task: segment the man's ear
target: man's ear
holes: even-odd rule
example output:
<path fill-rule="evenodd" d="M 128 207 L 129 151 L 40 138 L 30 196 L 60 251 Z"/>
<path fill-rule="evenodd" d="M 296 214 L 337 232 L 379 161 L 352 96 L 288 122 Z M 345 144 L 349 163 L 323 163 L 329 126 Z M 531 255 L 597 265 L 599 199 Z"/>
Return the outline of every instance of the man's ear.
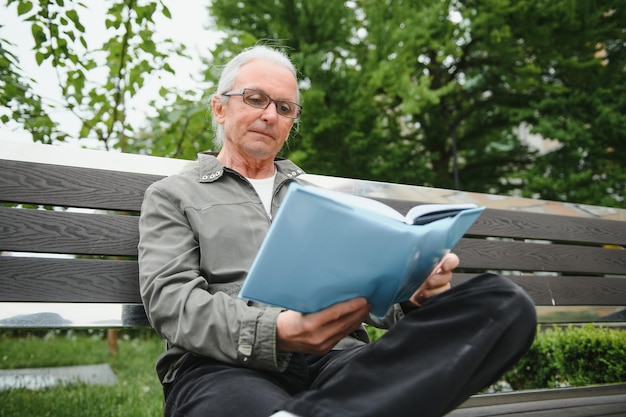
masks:
<path fill-rule="evenodd" d="M 220 97 L 216 95 L 215 94 L 212 98 L 211 103 L 212 110 L 216 120 L 219 124 L 223 124 L 225 117 L 225 103 L 223 103 Z"/>

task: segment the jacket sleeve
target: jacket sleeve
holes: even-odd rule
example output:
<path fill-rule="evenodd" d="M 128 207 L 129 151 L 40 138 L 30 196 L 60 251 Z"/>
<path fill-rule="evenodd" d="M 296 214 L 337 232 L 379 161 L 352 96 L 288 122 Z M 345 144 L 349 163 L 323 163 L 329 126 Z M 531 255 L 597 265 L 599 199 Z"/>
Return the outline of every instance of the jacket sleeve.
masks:
<path fill-rule="evenodd" d="M 222 362 L 260 369 L 285 370 L 291 355 L 276 351 L 276 319 L 281 310 L 277 308 L 260 308 L 248 306 L 246 302 L 221 292 L 209 293 L 207 280 L 200 273 L 200 251 L 196 234 L 191 227 L 181 203 L 153 184 L 146 191 L 139 223 L 140 236 L 139 247 L 139 280 L 141 297 L 149 319 L 154 329 L 171 344 L 193 353 L 213 358 Z"/>
<path fill-rule="evenodd" d="M 369 314 L 364 321 L 369 325 L 382 329 L 389 329 L 396 323 L 405 317 L 405 314 L 400 304 L 394 304 L 387 312 L 385 316 L 381 318 L 379 318 L 371 314 Z"/>

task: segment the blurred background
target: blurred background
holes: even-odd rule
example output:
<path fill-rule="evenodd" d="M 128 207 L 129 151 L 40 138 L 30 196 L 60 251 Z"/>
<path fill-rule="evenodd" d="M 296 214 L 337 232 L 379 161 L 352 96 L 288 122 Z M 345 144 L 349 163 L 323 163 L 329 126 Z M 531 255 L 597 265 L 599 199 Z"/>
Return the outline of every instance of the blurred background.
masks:
<path fill-rule="evenodd" d="M 222 64 L 243 48 L 260 42 L 284 48 L 300 71 L 303 113 L 283 153 L 311 173 L 625 208 L 626 186 L 626 147 L 622 145 L 626 124 L 626 1 L 589 2 L 525 0 L 360 1 L 280 0 L 269 2 L 238 0 L 141 1 L 115 0 L 104 2 L 6 0 L 0 14 L 0 146 L 10 146 L 10 141 L 28 141 L 190 159 L 198 152 L 214 148 L 208 103 Z"/>

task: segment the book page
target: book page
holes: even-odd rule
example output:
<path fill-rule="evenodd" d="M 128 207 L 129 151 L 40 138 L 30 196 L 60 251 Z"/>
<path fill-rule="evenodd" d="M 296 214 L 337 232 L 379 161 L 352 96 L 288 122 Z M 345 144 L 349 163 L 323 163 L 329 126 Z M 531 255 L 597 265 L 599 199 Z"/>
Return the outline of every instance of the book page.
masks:
<path fill-rule="evenodd" d="M 453 215 L 460 211 L 478 207 L 474 204 L 468 203 L 462 203 L 458 204 L 424 204 L 416 206 L 409 210 L 405 217 L 405 222 L 408 224 L 421 224 L 415 221 L 422 217 L 433 215 L 433 218 L 437 218 L 446 217 L 446 213 Z"/>
<path fill-rule="evenodd" d="M 307 189 L 318 194 L 352 207 L 356 207 L 368 210 L 385 216 L 399 221 L 404 222 L 405 220 L 404 216 L 396 210 L 389 206 L 379 201 L 365 197 L 350 194 L 338 191 L 318 188 L 307 188 Z"/>

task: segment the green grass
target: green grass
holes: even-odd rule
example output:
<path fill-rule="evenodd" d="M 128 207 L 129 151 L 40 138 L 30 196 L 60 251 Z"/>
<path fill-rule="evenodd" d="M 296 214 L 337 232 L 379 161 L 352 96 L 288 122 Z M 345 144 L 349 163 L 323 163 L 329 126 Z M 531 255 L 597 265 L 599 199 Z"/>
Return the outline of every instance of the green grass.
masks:
<path fill-rule="evenodd" d="M 137 330 L 120 334 L 118 354 L 109 354 L 105 332 L 101 331 L 17 333 L 11 332 L 0 332 L 0 368 L 7 369 L 80 365 L 108 363 L 118 377 L 118 384 L 114 386 L 98 386 L 76 385 L 31 391 L 25 389 L 0 391 L 0 417 L 44 417 L 156 417 L 162 415 L 163 398 L 160 384 L 154 370 L 155 359 L 164 351 L 164 342 L 151 331 Z M 626 381 L 626 351 L 624 341 L 626 334 L 623 330 L 590 327 L 540 332 L 530 350 L 507 376 L 517 389 L 554 387 L 553 380 L 558 373 L 560 380 L 565 379 L 573 385 L 584 377 L 582 384 L 590 384 Z M 379 337 L 383 333 L 368 326 L 372 339 Z M 598 364 L 604 362 L 612 367 L 600 370 Z M 608 374 L 612 379 L 605 379 Z"/>
<path fill-rule="evenodd" d="M 78 417 L 121 417 L 148 416 L 153 417 L 162 415 L 163 398 L 160 384 L 154 370 L 154 364 L 157 357 L 164 349 L 163 341 L 147 331 L 137 332 L 131 337 L 127 334 L 120 334 L 117 354 L 110 354 L 104 332 L 54 332 L 41 336 L 7 333 L 0 333 L 0 368 L 7 369 L 95 364 L 108 363 L 118 378 L 118 383 L 113 386 L 83 385 L 79 384 L 33 391 L 22 389 L 0 391 L 0 417 L 28 416 L 65 417 L 69 416 Z"/>

